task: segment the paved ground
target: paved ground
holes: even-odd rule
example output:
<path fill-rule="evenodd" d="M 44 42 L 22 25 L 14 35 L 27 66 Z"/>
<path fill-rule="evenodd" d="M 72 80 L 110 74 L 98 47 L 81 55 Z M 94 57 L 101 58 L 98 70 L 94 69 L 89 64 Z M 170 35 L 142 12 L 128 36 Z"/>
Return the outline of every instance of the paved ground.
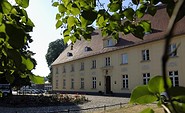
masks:
<path fill-rule="evenodd" d="M 56 113 L 58 111 L 66 111 L 66 113 L 68 109 L 76 110 L 78 111 L 72 111 L 69 113 L 75 113 L 90 112 L 96 110 L 96 109 L 87 110 L 79 111 L 79 109 L 83 109 L 96 107 L 112 105 L 114 104 L 127 103 L 129 102 L 129 98 L 118 97 L 102 96 L 94 96 L 86 95 L 86 97 L 91 101 L 89 102 L 81 105 L 73 106 L 58 106 L 42 107 L 36 107 L 20 108 L 14 108 L 0 107 L 0 113 Z M 58 112 L 61 113 L 65 113 L 63 112 Z M 102 110 L 104 109 L 102 108 L 101 108 Z M 107 107 L 106 109 L 108 109 Z"/>

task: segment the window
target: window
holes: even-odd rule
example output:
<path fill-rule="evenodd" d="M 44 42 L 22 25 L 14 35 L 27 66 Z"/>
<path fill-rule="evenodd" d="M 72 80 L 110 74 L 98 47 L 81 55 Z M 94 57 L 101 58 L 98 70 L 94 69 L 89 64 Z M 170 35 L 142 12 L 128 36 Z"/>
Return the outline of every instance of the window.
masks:
<path fill-rule="evenodd" d="M 92 77 L 92 88 L 95 89 L 96 89 L 96 77 Z"/>
<path fill-rule="evenodd" d="M 71 64 L 71 72 L 75 71 L 74 70 L 74 66 L 75 65 Z"/>
<path fill-rule="evenodd" d="M 145 61 L 150 60 L 149 55 L 149 50 L 142 50 L 142 60 Z"/>
<path fill-rule="evenodd" d="M 58 67 L 56 67 L 56 74 L 58 74 Z"/>
<path fill-rule="evenodd" d="M 146 85 L 147 85 L 150 79 L 150 73 L 143 73 L 143 84 Z"/>
<path fill-rule="evenodd" d="M 74 79 L 71 79 L 71 89 L 74 89 Z"/>
<path fill-rule="evenodd" d="M 64 65 L 63 67 L 63 73 L 67 72 L 66 71 L 66 69 Z"/>
<path fill-rule="evenodd" d="M 81 85 L 80 89 L 84 89 L 84 78 L 81 78 Z"/>
<path fill-rule="evenodd" d="M 73 56 L 73 54 L 69 52 L 67 53 L 67 57 L 69 57 Z"/>
<path fill-rule="evenodd" d="M 63 79 L 63 89 L 66 89 L 66 81 L 67 80 Z"/>
<path fill-rule="evenodd" d="M 92 69 L 95 69 L 96 67 L 96 60 L 92 60 Z"/>
<path fill-rule="evenodd" d="M 169 47 L 169 53 L 171 57 L 177 56 L 177 52 L 176 49 L 176 47 L 177 49 L 176 44 L 170 44 Z"/>
<path fill-rule="evenodd" d="M 128 62 L 128 55 L 126 54 L 122 54 L 122 64 L 127 64 Z"/>
<path fill-rule="evenodd" d="M 84 62 L 81 62 L 81 70 L 84 70 Z"/>
<path fill-rule="evenodd" d="M 86 46 L 85 48 L 85 52 L 89 51 L 93 51 L 92 50 L 90 47 Z"/>
<path fill-rule="evenodd" d="M 58 80 L 56 80 L 56 89 L 58 89 Z"/>
<path fill-rule="evenodd" d="M 123 88 L 128 88 L 128 75 L 123 75 L 122 78 L 123 84 Z"/>
<path fill-rule="evenodd" d="M 105 66 L 110 66 L 110 57 L 106 57 L 105 60 Z"/>
<path fill-rule="evenodd" d="M 107 46 L 112 46 L 113 44 L 112 39 L 108 39 L 107 42 Z"/>
<path fill-rule="evenodd" d="M 179 86 L 178 73 L 178 71 L 169 71 L 169 76 L 172 82 L 172 85 L 175 86 Z"/>

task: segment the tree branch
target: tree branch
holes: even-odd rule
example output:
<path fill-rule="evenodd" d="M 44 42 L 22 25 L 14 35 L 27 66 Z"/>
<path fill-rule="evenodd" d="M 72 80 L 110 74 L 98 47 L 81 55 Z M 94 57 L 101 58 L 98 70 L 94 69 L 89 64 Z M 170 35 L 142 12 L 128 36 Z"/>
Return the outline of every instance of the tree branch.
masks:
<path fill-rule="evenodd" d="M 172 37 L 172 32 L 174 28 L 175 24 L 175 21 L 180 8 L 182 5 L 184 1 L 185 0 L 178 0 L 175 7 L 173 11 L 173 13 L 169 21 L 169 22 L 166 35 L 165 38 L 166 39 L 165 42 L 164 53 L 162 59 L 162 70 L 164 82 L 164 87 L 166 90 L 167 95 L 169 98 L 170 104 L 171 104 L 173 109 L 175 113 L 177 113 L 177 112 L 172 102 L 169 91 L 168 90 L 167 79 L 167 75 L 166 71 L 167 63 L 169 59 L 169 56 L 168 51 L 169 45 L 171 41 Z"/>

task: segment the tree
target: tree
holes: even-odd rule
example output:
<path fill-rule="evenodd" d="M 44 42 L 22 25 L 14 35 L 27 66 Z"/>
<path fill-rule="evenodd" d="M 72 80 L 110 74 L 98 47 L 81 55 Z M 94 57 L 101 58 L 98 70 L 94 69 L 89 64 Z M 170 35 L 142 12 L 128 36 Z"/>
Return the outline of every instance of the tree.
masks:
<path fill-rule="evenodd" d="M 63 52 L 68 45 L 66 44 L 64 44 L 64 40 L 62 39 L 58 39 L 54 41 L 50 43 L 49 42 L 49 47 L 47 51 L 47 54 L 45 55 L 48 66 L 50 68 L 50 72 L 48 76 L 47 77 L 49 80 L 50 83 L 52 79 L 51 72 L 51 65 L 57 58 L 60 54 L 61 53 Z"/>
<path fill-rule="evenodd" d="M 35 54 L 32 51 L 28 50 L 29 46 L 29 44 L 33 41 L 30 35 L 29 36 L 29 32 L 32 32 L 34 25 L 30 18 L 29 18 L 25 9 L 29 6 L 29 0 L 15 0 L 16 4 L 15 5 L 11 5 L 7 0 L 1 0 L 0 3 L 0 77 L 4 77 L 7 81 L 7 82 L 12 84 L 12 83 L 16 82 L 16 78 L 27 78 L 28 76 L 29 80 L 31 80 L 36 83 L 43 83 L 43 79 L 38 76 L 36 76 L 30 71 L 35 68 L 36 64 L 36 60 L 31 57 Z"/>
<path fill-rule="evenodd" d="M 111 0 L 107 2 L 107 7 L 99 0 L 60 0 L 53 2 L 53 6 L 58 8 L 59 13 L 56 14 L 57 23 L 56 24 L 56 28 L 62 27 L 63 29 L 64 42 L 67 43 L 70 39 L 74 44 L 77 39 L 85 38 L 86 39 L 91 39 L 91 35 L 95 28 L 94 23 L 96 23 L 96 27 L 102 31 L 102 36 L 107 36 L 111 35 L 113 38 L 117 39 L 120 32 L 124 35 L 131 33 L 136 37 L 142 39 L 146 33 L 151 32 L 151 25 L 150 21 L 141 19 L 146 14 L 155 15 L 157 8 L 156 6 L 159 4 L 166 4 L 166 10 L 170 18 L 171 18 L 169 24 L 165 38 L 166 40 L 164 54 L 162 58 L 162 62 L 163 78 L 157 76 L 150 81 L 156 81 L 160 87 L 155 87 L 152 85 L 147 86 L 142 86 L 137 89 L 133 92 L 134 96 L 131 96 L 132 103 L 138 103 L 142 104 L 159 100 L 159 105 L 162 105 L 166 112 L 180 112 L 185 111 L 185 100 L 184 102 L 185 94 L 179 92 L 185 89 L 184 87 L 179 87 L 171 88 L 170 84 L 166 75 L 166 65 L 169 58 L 168 48 L 172 35 L 172 31 L 174 27 L 175 23 L 185 16 L 185 13 L 183 9 L 185 9 L 185 0 L 130 0 L 130 5 L 124 7 L 124 3 L 126 3 L 126 0 Z M 165 91 L 167 93 L 168 101 L 165 101 L 160 95 L 161 91 Z M 149 113 L 154 112 L 149 108 L 142 112 Z M 156 97 L 152 96 L 153 93 Z M 140 99 L 142 96 L 145 98 Z M 143 94 L 142 92 L 147 92 Z M 173 94 L 170 92 L 175 92 Z M 139 95 L 140 92 L 142 95 Z"/>

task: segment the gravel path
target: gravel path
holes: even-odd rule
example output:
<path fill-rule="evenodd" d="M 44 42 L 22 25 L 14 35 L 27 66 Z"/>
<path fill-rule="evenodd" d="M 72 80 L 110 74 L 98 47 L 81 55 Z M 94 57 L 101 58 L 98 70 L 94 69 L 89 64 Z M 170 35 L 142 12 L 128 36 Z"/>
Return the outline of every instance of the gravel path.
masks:
<path fill-rule="evenodd" d="M 84 104 L 73 106 L 58 106 L 42 107 L 36 107 L 20 108 L 14 108 L 0 107 L 0 113 L 67 113 L 68 108 L 69 109 L 76 110 L 78 110 L 78 111 L 70 111 L 70 113 L 81 113 L 94 111 L 95 109 L 79 111 L 79 110 L 79 109 L 83 109 L 96 107 L 112 105 L 122 103 L 127 103 L 129 102 L 129 98 L 118 97 L 102 96 L 94 96 L 86 95 L 86 97 L 91 101 L 89 102 Z M 56 112 L 58 111 L 66 111 L 66 112 Z M 102 107 L 101 109 L 103 109 Z M 107 107 L 106 109 L 108 109 Z"/>

